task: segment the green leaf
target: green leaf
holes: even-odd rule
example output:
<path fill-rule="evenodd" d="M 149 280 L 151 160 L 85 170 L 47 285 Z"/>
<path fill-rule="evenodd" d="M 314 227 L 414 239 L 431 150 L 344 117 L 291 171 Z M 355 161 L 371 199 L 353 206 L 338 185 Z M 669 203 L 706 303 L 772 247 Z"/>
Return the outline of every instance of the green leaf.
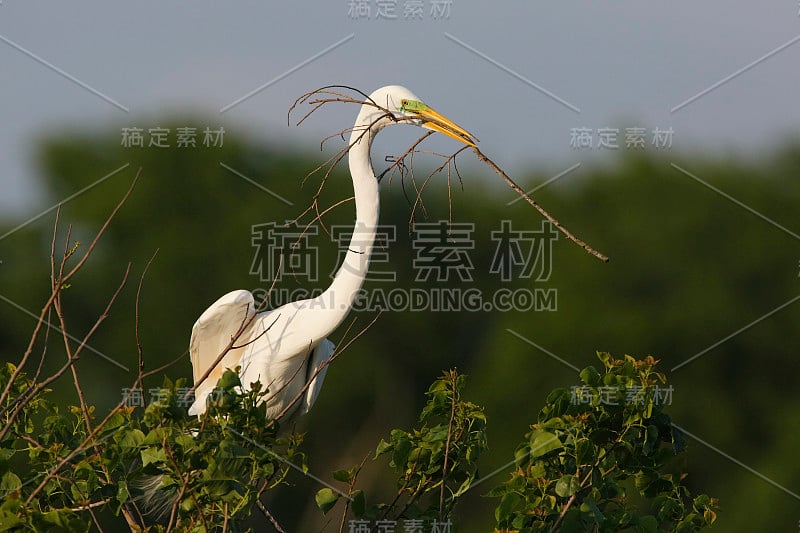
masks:
<path fill-rule="evenodd" d="M 227 369 L 223 374 L 219 380 L 217 384 L 217 388 L 224 390 L 229 390 L 237 386 L 241 386 L 241 381 L 237 372 Z"/>
<path fill-rule="evenodd" d="M 503 523 L 511 516 L 514 509 L 522 499 L 522 496 L 514 492 L 504 494 L 500 502 L 500 503 L 495 510 L 495 517 L 499 525 L 507 525 Z"/>
<path fill-rule="evenodd" d="M 196 442 L 195 438 L 189 434 L 182 434 L 175 437 L 175 444 L 183 448 L 184 452 L 188 452 L 190 450 L 195 446 Z"/>
<path fill-rule="evenodd" d="M 551 451 L 561 448 L 562 446 L 561 442 L 555 434 L 541 430 L 533 430 L 530 434 L 530 454 L 531 458 L 536 458 L 546 454 Z"/>
<path fill-rule="evenodd" d="M 658 533 L 658 522 L 656 518 L 652 516 L 644 516 L 640 518 L 638 525 L 635 526 L 634 531 L 637 533 Z"/>
<path fill-rule="evenodd" d="M 605 520 L 605 516 L 604 516 L 595 502 L 593 498 L 589 498 L 582 504 L 580 508 L 582 512 L 586 513 L 590 513 L 593 515 L 595 523 L 598 525 L 602 525 Z"/>
<path fill-rule="evenodd" d="M 17 515 L 4 510 L 0 510 L 0 531 L 7 531 L 17 527 L 18 526 L 22 526 L 23 522 Z"/>
<path fill-rule="evenodd" d="M 166 462 L 166 456 L 164 448 L 153 447 L 149 447 L 141 451 L 141 457 L 143 466 L 153 463 Z"/>
<path fill-rule="evenodd" d="M 558 496 L 565 497 L 571 496 L 580 490 L 580 482 L 574 475 L 568 474 L 561 477 L 556 484 L 555 491 Z"/>
<path fill-rule="evenodd" d="M 0 479 L 0 493 L 4 496 L 10 492 L 20 489 L 22 485 L 20 478 L 12 472 L 8 471 Z"/>
<path fill-rule="evenodd" d="M 53 510 L 42 515 L 43 521 L 46 523 L 52 524 L 65 531 L 74 532 L 88 532 L 90 528 L 90 524 L 75 513 L 69 510 L 61 509 L 59 510 Z"/>
<path fill-rule="evenodd" d="M 145 437 L 144 433 L 138 429 L 133 429 L 127 428 L 119 431 L 114 435 L 113 439 L 121 448 L 135 448 L 140 446 L 144 443 Z"/>
<path fill-rule="evenodd" d="M 110 417 L 108 421 L 104 427 L 104 431 L 106 431 L 122 426 L 126 421 L 124 416 L 118 410 Z"/>
<path fill-rule="evenodd" d="M 339 498 L 339 494 L 335 493 L 332 489 L 326 487 L 318 491 L 315 497 L 316 502 L 318 507 L 322 510 L 323 513 L 327 513 L 335 505 Z"/>
<path fill-rule="evenodd" d="M 648 425 L 645 432 L 645 440 L 643 446 L 643 451 L 644 455 L 648 456 L 652 455 L 657 448 L 659 443 L 659 430 L 657 426 L 653 425 Z"/>
<path fill-rule="evenodd" d="M 365 496 L 362 490 L 357 490 L 352 493 L 352 497 L 351 508 L 355 516 L 358 518 L 363 516 L 365 512 L 366 507 L 366 503 Z"/>
<path fill-rule="evenodd" d="M 595 461 L 596 446 L 587 438 L 582 438 L 577 440 L 575 444 L 577 465 L 586 465 L 593 464 Z"/>
<path fill-rule="evenodd" d="M 579 375 L 582 381 L 587 385 L 592 387 L 596 387 L 600 385 L 602 378 L 600 374 L 594 366 L 588 366 L 581 371 Z"/>
<path fill-rule="evenodd" d="M 350 483 L 352 480 L 354 475 L 354 471 L 350 470 L 337 470 L 332 473 L 333 478 L 338 481 L 346 483 Z"/>
<path fill-rule="evenodd" d="M 637 489 L 642 492 L 655 481 L 659 478 L 658 473 L 654 471 L 650 470 L 642 470 L 637 473 L 634 477 L 634 482 Z"/>
<path fill-rule="evenodd" d="M 392 450 L 394 445 L 382 439 L 381 440 L 377 447 L 376 446 L 375 459 L 379 456 Z"/>
<path fill-rule="evenodd" d="M 602 352 L 598 351 L 597 354 L 598 359 L 602 362 L 607 369 L 610 369 L 612 366 L 611 362 L 613 358 L 611 354 L 607 352 Z"/>
<path fill-rule="evenodd" d="M 408 439 L 404 437 L 395 444 L 392 457 L 392 463 L 399 468 L 405 466 L 409 459 L 412 446 L 412 442 Z M 418 452 L 415 457 L 419 455 Z"/>
<path fill-rule="evenodd" d="M 120 505 L 124 504 L 130 496 L 128 489 L 127 484 L 124 480 L 120 480 L 118 484 L 116 495 L 115 494 L 116 499 Z"/>

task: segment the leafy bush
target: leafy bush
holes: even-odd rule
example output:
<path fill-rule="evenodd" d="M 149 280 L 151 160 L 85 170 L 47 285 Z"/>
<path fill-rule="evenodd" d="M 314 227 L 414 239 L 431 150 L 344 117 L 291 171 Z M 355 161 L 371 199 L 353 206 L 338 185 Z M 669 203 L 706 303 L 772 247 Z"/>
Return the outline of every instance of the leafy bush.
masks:
<path fill-rule="evenodd" d="M 640 361 L 628 356 L 615 360 L 609 353 L 597 353 L 606 371 L 602 374 L 591 365 L 579 374 L 584 385 L 557 389 L 549 395 L 536 423 L 516 451 L 515 469 L 509 479 L 491 490 L 489 495 L 501 499 L 495 513 L 498 529 L 505 531 L 535 532 L 556 530 L 566 532 L 630 530 L 640 532 L 672 531 L 693 532 L 712 524 L 716 518 L 716 501 L 704 494 L 692 499 L 688 489 L 682 484 L 685 474 L 676 469 L 675 458 L 685 451 L 685 442 L 664 411 L 665 376 L 655 371 L 656 362 L 651 356 Z M 633 491 L 650 504 L 648 509 L 640 502 L 630 496 Z"/>
<path fill-rule="evenodd" d="M 693 498 L 683 482 L 685 474 L 676 469 L 676 458 L 685 451 L 684 440 L 663 410 L 669 389 L 664 376 L 654 370 L 657 363 L 651 356 L 639 361 L 629 356 L 617 360 L 607 353 L 597 353 L 604 366 L 603 375 L 591 365 L 579 374 L 584 385 L 553 390 L 523 443 L 517 447 L 510 478 L 490 490 L 486 496 L 500 499 L 495 512 L 497 532 L 539 532 L 632 531 L 645 533 L 661 531 L 696 532 L 715 522 L 717 501 L 703 494 Z M 359 467 L 334 473 L 334 479 L 348 483 L 352 516 L 367 524 L 424 519 L 430 532 L 438 524 L 450 523 L 455 502 L 478 481 L 477 459 L 487 449 L 486 420 L 482 408 L 462 399 L 465 376 L 449 371 L 432 384 L 417 427 L 407 431 L 395 428 L 377 447 L 376 458 L 388 454 L 399 488 L 393 502 L 366 506 L 363 492 L 354 488 Z M 316 503 L 327 513 L 339 498 L 330 488 L 320 490 Z M 341 523 L 343 528 L 348 510 L 346 506 Z"/>
<path fill-rule="evenodd" d="M 381 440 L 376 449 L 375 458 L 385 456 L 389 457 L 389 466 L 397 477 L 397 492 L 391 503 L 377 503 L 366 507 L 364 492 L 353 489 L 361 466 L 333 473 L 334 480 L 348 483 L 349 506 L 355 518 L 377 523 L 383 521 L 396 522 L 399 518 L 423 521 L 444 520 L 450 516 L 457 500 L 475 481 L 477 473 L 477 460 L 487 447 L 486 420 L 482 408 L 461 398 L 466 377 L 451 369 L 433 383 L 427 392 L 428 400 L 419 417 L 419 426 L 409 430 L 393 429 L 388 441 Z M 317 492 L 317 503 L 324 512 L 328 512 L 340 497 L 328 487 Z M 346 506 L 341 525 L 348 511 Z"/>

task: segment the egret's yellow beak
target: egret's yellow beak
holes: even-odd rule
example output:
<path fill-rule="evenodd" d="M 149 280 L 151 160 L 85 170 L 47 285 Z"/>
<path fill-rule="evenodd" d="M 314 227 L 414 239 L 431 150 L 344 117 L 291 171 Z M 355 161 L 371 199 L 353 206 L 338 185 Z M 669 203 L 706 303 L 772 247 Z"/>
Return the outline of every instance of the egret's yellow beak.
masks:
<path fill-rule="evenodd" d="M 417 112 L 423 120 L 423 127 L 442 133 L 450 137 L 475 148 L 478 140 L 466 130 L 453 122 L 433 109 L 428 106 L 427 110 Z"/>
<path fill-rule="evenodd" d="M 478 140 L 466 130 L 458 125 L 429 106 L 421 102 L 412 100 L 403 100 L 401 110 L 414 115 L 422 121 L 422 127 L 442 133 L 452 138 L 470 146 L 475 147 Z"/>

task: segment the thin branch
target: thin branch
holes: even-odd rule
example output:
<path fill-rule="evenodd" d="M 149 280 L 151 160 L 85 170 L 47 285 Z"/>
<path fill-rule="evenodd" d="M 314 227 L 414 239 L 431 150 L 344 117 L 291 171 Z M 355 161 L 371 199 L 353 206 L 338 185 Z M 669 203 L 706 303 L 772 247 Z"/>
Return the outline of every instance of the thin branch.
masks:
<path fill-rule="evenodd" d="M 145 277 L 150 267 L 159 251 L 159 249 L 157 249 L 146 264 L 144 269 L 141 275 L 137 289 L 135 301 L 135 325 L 134 329 L 135 333 L 135 339 L 137 350 L 137 358 L 139 373 L 143 371 L 144 367 L 142 347 L 140 337 L 140 309 L 141 293 Z"/>
<path fill-rule="evenodd" d="M 83 348 L 102 322 L 107 318 L 110 307 L 116 300 L 125 284 L 130 268 L 129 264 L 122 281 L 108 303 L 106 308 L 89 331 L 76 349 L 66 363 L 59 368 L 55 373 L 50 376 L 29 389 L 6 421 L 6 425 L 0 432 L 0 440 L 2 440 L 11 428 L 13 423 L 30 400 L 36 396 L 50 384 L 60 378 L 79 358 Z"/>
<path fill-rule="evenodd" d="M 256 504 L 259 509 L 264 515 L 271 523 L 276 530 L 280 533 L 286 533 L 284 529 L 282 528 L 277 520 L 260 500 L 256 500 Z"/>
<path fill-rule="evenodd" d="M 589 471 L 584 478 L 580 483 L 581 489 L 572 494 L 569 499 L 563 507 L 561 512 L 558 518 L 552 527 L 549 531 L 549 533 L 553 533 L 557 531 L 559 527 L 567 512 L 574 502 L 575 502 L 578 492 L 584 488 L 583 486 L 589 479 L 592 473 L 593 468 L 590 468 Z"/>
<path fill-rule="evenodd" d="M 481 152 L 477 147 L 473 147 L 473 150 L 479 159 L 491 167 L 511 188 L 531 205 L 570 240 L 592 255 L 604 262 L 608 262 L 609 258 L 586 243 L 574 235 L 568 230 L 534 200 L 527 195 L 511 178 L 490 159 Z"/>
<path fill-rule="evenodd" d="M 353 489 L 357 481 L 358 476 L 367 460 L 371 454 L 369 453 L 364 456 L 364 457 L 360 464 L 359 464 L 352 477 L 349 483 L 348 491 L 351 496 L 353 493 Z M 352 499 L 345 499 L 345 505 L 340 522 L 339 533 L 343 533 L 345 525 L 347 514 L 351 504 Z"/>
<path fill-rule="evenodd" d="M 457 376 L 453 374 L 452 377 L 452 381 L 453 391 L 451 403 L 451 411 L 448 426 L 448 430 L 445 448 L 445 453 L 443 461 L 442 474 L 442 480 L 440 489 L 439 510 L 439 519 L 444 520 L 443 512 L 444 506 L 444 495 L 446 487 L 447 470 L 448 464 L 450 447 L 451 443 L 455 413 L 457 389 Z"/>
<path fill-rule="evenodd" d="M 122 206 L 127 200 L 133 190 L 141 172 L 140 167 L 129 188 L 120 201 L 112 211 L 88 248 L 86 252 L 76 265 L 66 276 L 60 277 L 60 282 L 56 290 L 52 290 L 50 296 L 43 307 L 30 338 L 29 343 L 20 362 L 26 362 L 34 347 L 40 331 L 43 326 L 46 322 L 45 318 L 49 313 L 55 299 L 64 283 L 70 279 L 83 265 L 87 261 L 100 238 L 104 233 L 111 221 Z M 11 389 L 11 385 L 18 376 L 23 365 L 18 365 L 16 370 L 10 380 L 2 394 L 0 394 L 0 404 L 5 402 Z M 13 422 L 14 417 L 8 421 L 6 426 L 0 433 L 0 441 L 4 437 Z M 54 227 L 54 235 L 51 247 L 54 252 L 55 240 L 55 233 L 58 227 Z M 58 221 L 58 216 L 57 214 L 56 224 Z"/>
<path fill-rule="evenodd" d="M 95 247 L 117 213 L 126 202 L 132 193 L 139 178 L 142 170 L 140 166 L 128 189 L 106 220 L 90 244 L 85 254 L 71 270 L 61 279 L 62 284 L 67 282 L 76 273 L 82 268 L 83 264 L 87 261 Z"/>
<path fill-rule="evenodd" d="M 289 412 L 302 397 L 306 392 L 308 388 L 314 380 L 319 374 L 324 369 L 343 353 L 347 350 L 349 346 L 364 334 L 377 320 L 381 315 L 380 311 L 366 326 L 340 349 L 336 349 L 332 355 L 317 368 L 315 372 L 308 378 L 306 382 L 297 394 L 288 405 L 269 422 L 270 425 L 279 420 Z M 348 327 L 343 337 L 345 339 L 356 320 L 355 318 Z"/>

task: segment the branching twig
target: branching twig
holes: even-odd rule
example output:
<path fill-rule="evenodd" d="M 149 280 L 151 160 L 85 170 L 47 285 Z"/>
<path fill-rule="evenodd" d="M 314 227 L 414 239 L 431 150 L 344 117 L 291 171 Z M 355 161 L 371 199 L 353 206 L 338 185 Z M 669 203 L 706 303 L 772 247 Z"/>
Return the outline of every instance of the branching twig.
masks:
<path fill-rule="evenodd" d="M 451 402 L 451 410 L 445 447 L 445 452 L 443 460 L 442 473 L 442 478 L 440 490 L 439 511 L 439 519 L 443 521 L 444 505 L 444 495 L 446 487 L 447 471 L 450 447 L 453 430 L 453 425 L 455 417 L 455 411 L 457 398 L 456 397 L 458 389 L 456 381 L 458 376 L 452 375 L 453 383 L 453 392 Z"/>
<path fill-rule="evenodd" d="M 11 377 L 6 387 L 0 395 L 0 404 L 4 404 L 10 393 L 11 387 L 21 372 L 24 364 L 32 352 L 42 327 L 50 323 L 45 319 L 50 313 L 55 301 L 64 285 L 81 269 L 91 255 L 99 240 L 105 232 L 111 221 L 127 200 L 133 190 L 141 172 L 141 167 L 126 192 L 107 218 L 90 244 L 87 250 L 74 267 L 65 275 L 59 275 L 59 281 L 53 284 L 53 289 L 39 316 L 26 349 L 21 360 L 22 364 L 18 365 Z M 17 407 L 5 421 L 5 425 L 0 431 L 0 440 L 2 440 L 10 430 L 22 409 L 34 396 L 40 392 L 50 383 L 57 379 L 75 362 L 71 359 L 67 364 L 58 370 L 56 374 L 46 379 L 46 383 L 39 383 L 37 387 L 32 387 L 18 403 Z M 93 328 L 73 355 L 78 354 L 96 328 Z M 55 242 L 55 229 L 51 249 L 54 250 Z M 63 264 L 59 272 L 63 272 Z"/>
<path fill-rule="evenodd" d="M 350 103 L 360 105 L 370 105 L 383 112 L 377 120 L 388 118 L 396 122 L 411 120 L 411 117 L 394 115 L 392 111 L 369 98 L 363 91 L 348 86 L 330 85 L 307 93 L 296 100 L 290 108 L 286 119 L 290 121 L 292 113 L 298 105 L 306 103 L 313 106 L 296 124 L 301 124 L 309 117 L 327 103 Z M 596 250 L 572 233 L 547 211 L 527 194 L 498 166 L 475 146 L 472 146 L 474 151 L 479 160 L 488 165 L 506 182 L 508 186 L 524 199 L 570 240 L 592 255 L 605 262 L 609 260 L 607 256 Z M 303 181 L 323 168 L 328 167 L 322 179 L 320 186 L 309 207 L 299 218 L 312 209 L 316 211 L 317 216 L 309 225 L 321 218 L 318 201 L 323 187 L 332 170 L 350 150 L 352 144 L 347 146 L 308 174 Z M 421 202 L 421 193 L 427 183 L 433 175 L 443 170 L 447 165 L 448 193 L 448 200 L 450 207 L 450 215 L 452 219 L 452 206 L 450 192 L 450 163 L 455 164 L 455 156 L 468 147 L 463 147 L 445 159 L 445 163 L 432 172 L 426 179 L 417 191 L 410 222 L 413 222 L 413 213 Z M 413 164 L 405 164 L 406 156 L 413 163 L 413 154 L 417 152 L 417 146 L 433 132 L 428 132 L 419 139 L 402 155 L 394 160 L 392 165 L 379 176 L 381 178 L 388 172 L 400 169 L 402 176 L 408 169 L 413 181 Z M 345 133 L 352 131 L 351 127 L 323 139 L 323 143 L 330 138 L 338 136 L 344 138 Z M 353 97 L 346 94 L 341 90 L 354 91 L 363 99 Z M 361 135 L 365 134 L 370 128 L 365 128 Z M 458 168 L 454 167 L 458 175 Z"/>

